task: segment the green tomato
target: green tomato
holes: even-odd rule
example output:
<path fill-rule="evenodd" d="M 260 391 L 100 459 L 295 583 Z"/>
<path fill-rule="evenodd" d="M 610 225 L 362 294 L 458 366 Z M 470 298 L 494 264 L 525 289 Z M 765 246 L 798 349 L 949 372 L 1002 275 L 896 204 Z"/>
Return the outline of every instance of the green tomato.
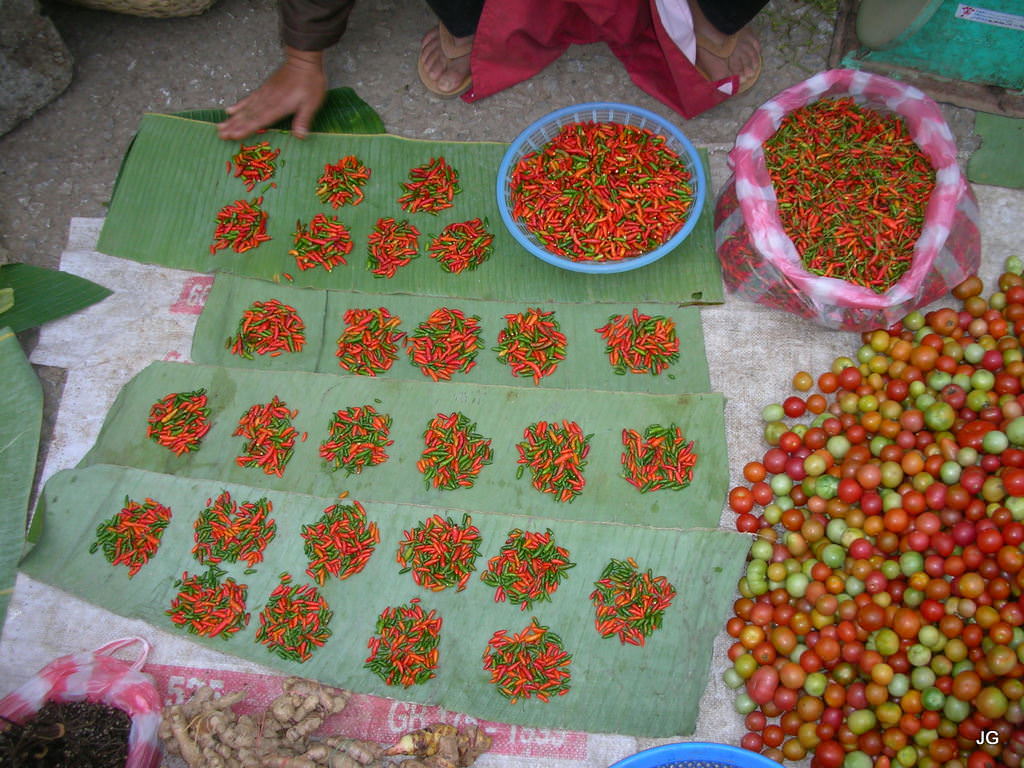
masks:
<path fill-rule="evenodd" d="M 887 560 L 881 564 L 880 570 L 885 577 L 890 580 L 896 579 L 900 574 L 900 567 L 898 562 L 893 560 Z"/>
<path fill-rule="evenodd" d="M 829 567 L 833 569 L 840 568 L 845 563 L 846 553 L 845 549 L 837 544 L 831 543 L 823 548 L 820 555 L 822 561 Z"/>
<path fill-rule="evenodd" d="M 736 695 L 734 702 L 734 709 L 738 714 L 745 715 L 754 711 L 758 705 L 750 697 L 747 693 L 743 692 Z"/>
<path fill-rule="evenodd" d="M 990 391 L 994 387 L 995 378 L 993 372 L 983 368 L 974 371 L 971 375 L 971 380 L 972 388 L 986 392 Z"/>
<path fill-rule="evenodd" d="M 844 586 L 848 595 L 855 596 L 863 592 L 865 587 L 863 581 L 851 575 L 847 575 Z"/>
<path fill-rule="evenodd" d="M 954 461 L 945 461 L 940 467 L 940 471 L 939 475 L 942 482 L 947 485 L 952 485 L 958 482 L 962 472 L 962 468 L 960 464 Z"/>
<path fill-rule="evenodd" d="M 900 647 L 900 638 L 894 631 L 888 628 L 883 628 L 876 632 L 873 639 L 878 652 L 884 656 L 889 656 L 899 651 Z"/>
<path fill-rule="evenodd" d="M 1024 259 L 1023 261 L 1019 255 L 1012 255 L 1006 258 L 1004 267 L 1005 271 L 1013 274 L 1020 275 L 1024 274 Z"/>
<path fill-rule="evenodd" d="M 895 697 L 901 697 L 909 691 L 910 687 L 910 680 L 908 676 L 902 673 L 896 673 L 893 677 L 888 686 L 888 690 L 891 695 Z"/>
<path fill-rule="evenodd" d="M 925 596 L 923 592 L 912 588 L 907 588 L 904 593 L 903 602 L 910 607 L 918 607 L 923 601 Z"/>
<path fill-rule="evenodd" d="M 1006 450 L 1009 446 L 1009 439 L 1005 432 L 997 429 L 988 432 L 983 436 L 982 447 L 985 452 L 991 454 L 999 454 Z"/>
<path fill-rule="evenodd" d="M 987 392 L 979 389 L 969 389 L 965 403 L 966 407 L 976 412 L 987 406 L 989 402 Z"/>
<path fill-rule="evenodd" d="M 961 467 L 974 466 L 978 461 L 979 455 L 976 449 L 969 446 L 958 449 L 956 456 L 956 461 Z"/>
<path fill-rule="evenodd" d="M 856 355 L 858 363 L 867 364 L 875 356 L 876 352 L 870 345 L 864 344 L 857 351 Z"/>
<path fill-rule="evenodd" d="M 804 689 L 808 695 L 816 697 L 822 696 L 827 686 L 828 680 L 827 676 L 820 672 L 815 672 L 810 674 L 805 678 Z"/>
<path fill-rule="evenodd" d="M 750 678 L 759 666 L 757 661 L 752 654 L 744 653 L 737 657 L 733 664 L 733 669 L 741 679 L 746 680 Z"/>
<path fill-rule="evenodd" d="M 909 577 L 916 573 L 923 571 L 924 567 L 924 558 L 922 554 L 913 550 L 909 550 L 901 555 L 898 562 L 899 567 L 904 576 Z"/>
<path fill-rule="evenodd" d="M 929 374 L 926 380 L 928 387 L 935 391 L 940 391 L 949 384 L 951 383 L 952 375 L 946 372 L 938 370 L 932 370 Z"/>
<path fill-rule="evenodd" d="M 930 649 L 921 644 L 913 644 L 907 650 L 907 658 L 911 665 L 918 667 L 927 665 L 931 662 L 932 654 Z"/>
<path fill-rule="evenodd" d="M 919 642 L 926 647 L 933 650 L 939 647 L 943 635 L 934 624 L 926 624 L 919 629 L 918 636 Z"/>
<path fill-rule="evenodd" d="M 771 559 L 774 550 L 773 545 L 769 541 L 762 539 L 758 539 L 751 545 L 750 552 L 751 557 L 758 560 L 767 561 Z"/>
<path fill-rule="evenodd" d="M 784 510 L 777 504 L 768 504 L 763 510 L 762 513 L 766 520 L 771 525 L 777 525 L 780 521 Z"/>
<path fill-rule="evenodd" d="M 846 754 L 842 764 L 842 768 L 872 768 L 874 762 L 872 758 L 863 751 L 855 750 Z"/>
<path fill-rule="evenodd" d="M 778 445 L 782 435 L 789 431 L 788 425 L 781 421 L 776 421 L 766 424 L 763 435 L 766 442 L 771 445 Z"/>
<path fill-rule="evenodd" d="M 946 698 L 940 689 L 934 686 L 929 686 L 923 690 L 921 696 L 922 706 L 928 710 L 937 711 L 943 708 Z"/>
<path fill-rule="evenodd" d="M 822 475 L 828 468 L 825 460 L 820 454 L 812 453 L 805 458 L 803 463 L 804 469 L 808 476 L 815 477 Z"/>
<path fill-rule="evenodd" d="M 826 536 L 833 542 L 840 542 L 848 529 L 848 525 L 845 520 L 838 518 L 833 518 L 826 524 Z"/>
<path fill-rule="evenodd" d="M 775 422 L 782 421 L 785 417 L 785 413 L 781 404 L 775 403 L 764 406 L 761 411 L 761 417 L 764 422 Z"/>
<path fill-rule="evenodd" d="M 936 678 L 935 673 L 928 667 L 915 667 L 911 672 L 910 678 L 912 686 L 916 689 L 921 691 L 934 685 Z"/>
<path fill-rule="evenodd" d="M 847 725 L 855 734 L 860 735 L 875 728 L 877 724 L 877 719 L 873 710 L 869 709 L 861 709 L 853 712 L 848 716 Z"/>
<path fill-rule="evenodd" d="M 911 768 L 917 764 L 918 758 L 917 750 L 914 746 L 908 745 L 899 750 L 896 754 L 896 760 L 898 764 L 904 768 Z"/>
<path fill-rule="evenodd" d="M 723 675 L 723 680 L 727 686 L 732 689 L 736 689 L 744 685 L 744 680 L 735 669 L 734 666 L 726 669 Z"/>
<path fill-rule="evenodd" d="M 809 583 L 808 577 L 802 573 L 792 573 L 787 576 L 785 584 L 786 591 L 793 597 L 797 598 L 801 598 L 806 594 L 806 590 Z"/>
<path fill-rule="evenodd" d="M 967 392 L 971 389 L 970 376 L 964 373 L 959 373 L 953 375 L 952 383 L 957 385 Z"/>
<path fill-rule="evenodd" d="M 905 316 L 902 320 L 902 324 L 907 330 L 916 331 L 924 327 L 925 323 L 925 317 L 920 311 L 914 310 Z"/>
<path fill-rule="evenodd" d="M 942 431 L 949 430 L 955 422 L 956 414 L 953 408 L 947 403 L 940 401 L 932 404 L 925 409 L 924 414 L 924 420 L 929 429 L 933 431 Z"/>
<path fill-rule="evenodd" d="M 793 481 L 787 474 L 780 473 L 773 476 L 769 482 L 769 484 L 774 494 L 778 497 L 788 496 L 793 487 Z"/>
<path fill-rule="evenodd" d="M 1017 445 L 1024 445 L 1024 416 L 1019 416 L 1012 419 L 1006 428 L 1007 436 L 1012 444 Z"/>
<path fill-rule="evenodd" d="M 838 489 L 839 482 L 839 478 L 828 474 L 822 474 L 816 478 L 814 486 L 815 494 L 827 501 L 835 497 Z"/>
<path fill-rule="evenodd" d="M 937 402 L 935 396 L 928 391 L 927 391 L 914 398 L 914 404 L 917 409 L 924 411 Z"/>
<path fill-rule="evenodd" d="M 967 361 L 973 365 L 980 363 L 986 351 L 981 345 L 973 341 L 964 348 L 964 356 Z"/>

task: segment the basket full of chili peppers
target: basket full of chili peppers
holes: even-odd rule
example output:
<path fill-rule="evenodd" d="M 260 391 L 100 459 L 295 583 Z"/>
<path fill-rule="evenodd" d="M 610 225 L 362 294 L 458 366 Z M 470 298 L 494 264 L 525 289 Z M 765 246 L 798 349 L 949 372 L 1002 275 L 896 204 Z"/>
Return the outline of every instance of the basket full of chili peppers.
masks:
<path fill-rule="evenodd" d="M 740 132 L 729 158 L 733 173 L 717 200 L 715 219 L 717 251 L 728 290 L 765 306 L 783 309 L 830 327 L 859 330 L 893 323 L 909 311 L 940 298 L 979 267 L 980 255 L 977 202 L 958 165 L 956 144 L 938 106 L 920 90 L 881 76 L 849 70 L 830 70 L 787 89 L 756 110 Z"/>
<path fill-rule="evenodd" d="M 498 207 L 509 232 L 525 249 L 547 263 L 575 272 L 612 273 L 636 269 L 658 260 L 677 248 L 696 226 L 706 194 L 705 170 L 694 147 L 681 131 L 659 115 L 634 106 L 611 103 L 587 103 L 556 110 L 526 128 L 508 148 L 499 169 L 497 184 Z"/>

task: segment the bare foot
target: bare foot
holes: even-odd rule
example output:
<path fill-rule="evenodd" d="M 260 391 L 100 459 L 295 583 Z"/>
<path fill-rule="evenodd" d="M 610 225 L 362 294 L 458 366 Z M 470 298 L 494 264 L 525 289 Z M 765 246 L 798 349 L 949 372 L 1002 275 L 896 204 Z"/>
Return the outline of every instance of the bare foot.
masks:
<path fill-rule="evenodd" d="M 732 35 L 727 35 L 721 32 L 708 21 L 696 0 L 690 0 L 689 4 L 698 44 L 696 66 L 712 81 L 719 81 L 735 75 L 743 83 L 756 76 L 761 60 L 761 45 L 755 33 L 747 26 Z"/>
<path fill-rule="evenodd" d="M 451 37 L 447 53 L 442 45 L 441 32 L 438 27 L 434 27 L 425 34 L 422 40 L 420 58 L 421 76 L 429 89 L 440 95 L 456 95 L 468 88 L 470 73 L 470 51 L 472 46 L 473 36 L 463 37 Z M 448 53 L 456 53 L 461 54 L 450 58 Z"/>

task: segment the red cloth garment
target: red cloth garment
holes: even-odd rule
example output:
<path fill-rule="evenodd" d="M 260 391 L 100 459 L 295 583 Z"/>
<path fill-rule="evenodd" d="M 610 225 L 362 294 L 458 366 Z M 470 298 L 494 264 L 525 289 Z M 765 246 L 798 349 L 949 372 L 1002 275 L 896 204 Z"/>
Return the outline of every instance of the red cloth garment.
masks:
<path fill-rule="evenodd" d="M 717 83 L 708 82 L 675 45 L 658 18 L 654 0 L 486 0 L 476 34 L 471 59 L 473 85 L 462 98 L 470 102 L 484 98 L 532 77 L 560 57 L 570 45 L 604 42 L 623 64 L 634 83 L 649 94 L 689 119 L 724 101 L 729 96 L 717 89 L 720 84 L 731 84 L 734 92 L 739 85 L 735 76 Z"/>

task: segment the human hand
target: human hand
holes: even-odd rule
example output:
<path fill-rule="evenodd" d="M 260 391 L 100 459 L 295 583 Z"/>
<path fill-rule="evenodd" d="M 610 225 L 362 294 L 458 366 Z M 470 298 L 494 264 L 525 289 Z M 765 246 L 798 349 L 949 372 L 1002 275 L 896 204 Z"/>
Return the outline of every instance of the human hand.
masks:
<path fill-rule="evenodd" d="M 218 124 L 218 134 L 223 139 L 236 140 L 243 139 L 289 115 L 293 115 L 292 132 L 297 138 L 303 138 L 308 134 L 310 125 L 325 96 L 326 90 L 326 78 L 323 68 L 323 54 L 319 51 L 302 51 L 285 46 L 286 58 L 283 64 L 255 91 L 237 103 L 227 108 L 228 119 Z"/>

